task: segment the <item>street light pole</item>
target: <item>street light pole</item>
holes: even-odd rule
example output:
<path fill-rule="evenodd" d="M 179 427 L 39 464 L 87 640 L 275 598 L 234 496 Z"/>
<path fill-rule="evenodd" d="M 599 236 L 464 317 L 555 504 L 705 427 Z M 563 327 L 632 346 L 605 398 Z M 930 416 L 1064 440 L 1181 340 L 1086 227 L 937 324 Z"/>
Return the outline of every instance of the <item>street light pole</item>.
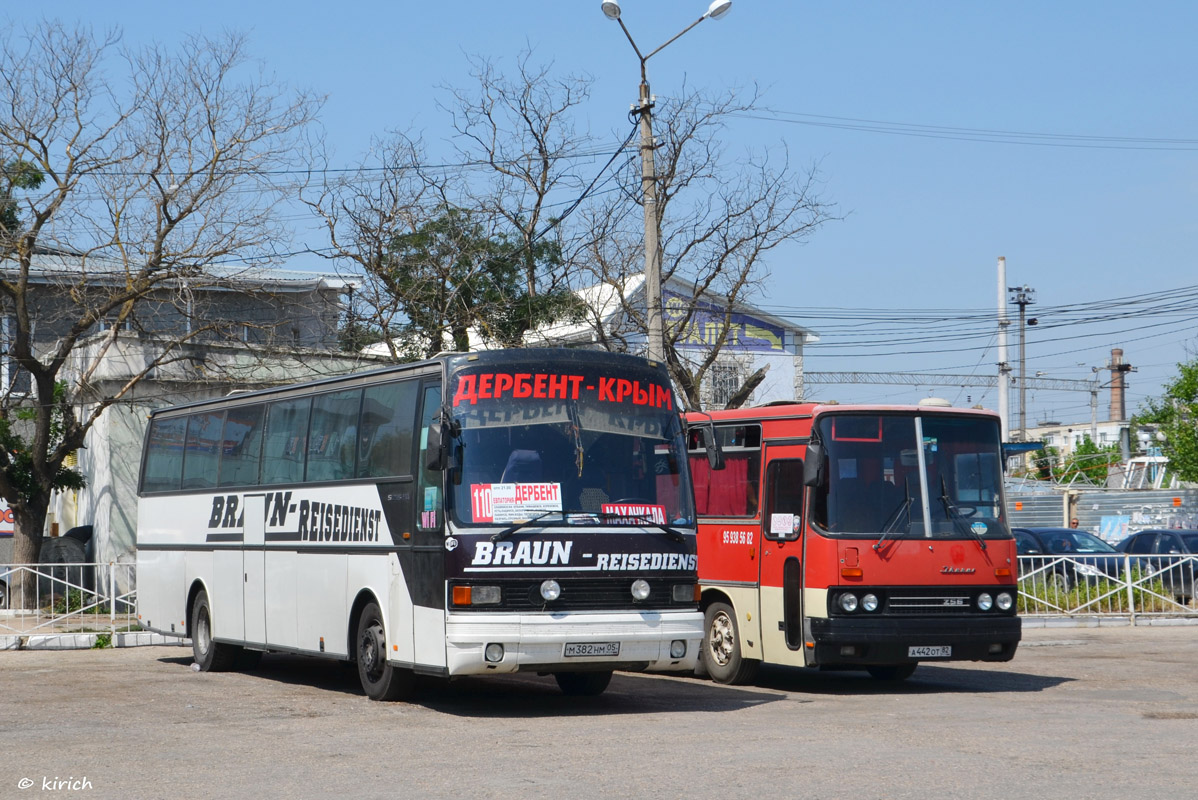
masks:
<path fill-rule="evenodd" d="M 647 78 L 646 63 L 651 57 L 679 38 L 707 18 L 717 19 L 727 13 L 733 0 L 714 0 L 703 15 L 670 39 L 646 55 L 642 55 L 621 17 L 618 0 L 603 0 L 602 9 L 607 17 L 617 21 L 640 61 L 641 71 L 637 112 L 640 116 L 640 144 L 642 168 L 642 191 L 644 210 L 644 288 L 646 300 L 647 342 L 647 355 L 650 360 L 661 362 L 665 359 L 664 329 L 662 315 L 661 256 L 659 239 L 660 219 L 657 207 L 657 185 L 654 155 L 655 146 L 652 129 L 652 114 L 653 100 Z"/>

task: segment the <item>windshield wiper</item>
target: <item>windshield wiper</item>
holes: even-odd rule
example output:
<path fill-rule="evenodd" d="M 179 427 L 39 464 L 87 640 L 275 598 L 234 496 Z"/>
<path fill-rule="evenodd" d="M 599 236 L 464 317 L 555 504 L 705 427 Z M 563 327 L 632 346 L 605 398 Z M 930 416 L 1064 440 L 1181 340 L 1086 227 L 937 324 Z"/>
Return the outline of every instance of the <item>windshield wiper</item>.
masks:
<path fill-rule="evenodd" d="M 670 526 L 654 521 L 649 514 L 621 514 L 613 512 L 601 512 L 597 515 L 602 518 L 609 518 L 614 517 L 628 519 L 637 519 L 644 523 L 648 526 L 657 528 L 667 534 L 670 538 L 679 543 L 686 543 L 686 537 L 678 530 Z"/>
<path fill-rule="evenodd" d="M 489 539 L 493 542 L 502 541 L 514 533 L 522 529 L 551 515 L 563 515 L 564 520 L 564 512 L 560 511 L 552 510 L 537 515 L 529 519 L 517 522 L 507 528 L 492 535 Z"/>
<path fill-rule="evenodd" d="M 881 545 L 889 536 L 892 531 L 892 526 L 897 529 L 899 521 L 906 512 L 908 519 L 908 525 L 910 525 L 910 508 L 912 503 L 912 499 L 910 495 L 908 479 L 904 477 L 904 487 L 905 499 L 901 501 L 897 508 L 888 516 L 883 524 L 881 536 L 873 546 L 873 550 L 879 550 Z"/>
<path fill-rule="evenodd" d="M 979 544 L 983 551 L 987 549 L 987 545 L 980 535 L 973 529 L 972 525 L 965 524 L 965 519 L 947 494 L 947 488 L 944 477 L 941 476 L 942 493 L 940 499 L 945 508 L 946 516 L 953 522 L 954 526 L 966 530 Z"/>

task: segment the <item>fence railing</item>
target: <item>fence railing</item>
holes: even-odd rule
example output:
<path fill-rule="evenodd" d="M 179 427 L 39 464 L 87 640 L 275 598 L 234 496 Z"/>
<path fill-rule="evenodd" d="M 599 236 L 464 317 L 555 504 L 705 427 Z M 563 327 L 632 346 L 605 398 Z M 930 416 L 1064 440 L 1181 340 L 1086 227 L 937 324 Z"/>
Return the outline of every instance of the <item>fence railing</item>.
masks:
<path fill-rule="evenodd" d="M 136 616 L 135 565 L 130 563 L 72 563 L 68 564 L 26 564 L 0 565 L 0 635 L 64 634 L 69 633 L 117 633 L 138 629 Z"/>
<path fill-rule="evenodd" d="M 1119 554 L 1040 555 L 1019 556 L 1019 613 L 1028 616 L 1093 616 L 1114 615 L 1130 617 L 1133 622 L 1139 617 L 1187 616 L 1198 617 L 1198 556 L 1190 554 L 1155 555 Z"/>

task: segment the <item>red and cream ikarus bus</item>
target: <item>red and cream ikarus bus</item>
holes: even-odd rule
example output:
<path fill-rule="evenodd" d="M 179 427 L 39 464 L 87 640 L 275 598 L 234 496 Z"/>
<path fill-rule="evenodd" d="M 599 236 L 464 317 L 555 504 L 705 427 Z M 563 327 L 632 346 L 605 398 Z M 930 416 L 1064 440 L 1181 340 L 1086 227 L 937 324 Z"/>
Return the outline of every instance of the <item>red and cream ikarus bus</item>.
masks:
<path fill-rule="evenodd" d="M 760 663 L 869 671 L 876 678 L 894 680 L 908 678 L 919 662 L 1006 661 L 1013 657 L 1022 632 L 1016 612 L 1016 548 L 1005 514 L 1000 426 L 998 415 L 980 410 L 948 408 L 944 400 L 913 407 L 788 403 L 748 409 L 688 414 L 690 461 L 699 518 L 699 571 L 706 632 L 700 660 L 714 681 L 729 683 L 750 681 Z M 723 467 L 707 454 L 714 443 L 722 453 Z"/>
<path fill-rule="evenodd" d="M 151 418 L 142 463 L 137 535 L 138 615 L 144 628 L 191 638 L 196 662 L 205 671 L 251 666 L 267 650 L 356 662 L 363 689 L 374 699 L 399 698 L 411 687 L 414 672 L 448 677 L 525 672 L 552 673 L 567 694 L 595 694 L 605 689 L 613 670 L 691 671 L 696 664 L 704 619 L 698 609 L 695 520 L 685 438 L 665 368 L 633 357 L 592 351 L 517 350 L 446 356 L 424 362 L 156 411 Z"/>

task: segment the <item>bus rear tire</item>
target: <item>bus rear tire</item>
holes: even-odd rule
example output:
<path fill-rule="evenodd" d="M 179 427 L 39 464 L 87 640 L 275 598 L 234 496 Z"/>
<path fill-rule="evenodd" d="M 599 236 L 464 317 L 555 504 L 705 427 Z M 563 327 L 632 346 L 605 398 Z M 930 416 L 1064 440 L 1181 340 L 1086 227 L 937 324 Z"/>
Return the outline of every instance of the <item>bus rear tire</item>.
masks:
<path fill-rule="evenodd" d="M 738 626 L 731 606 L 722 602 L 711 603 L 705 611 L 705 635 L 700 654 L 706 672 L 717 683 L 732 685 L 748 683 L 755 678 L 760 662 L 756 660 L 744 658 L 741 650 Z"/>
<path fill-rule="evenodd" d="M 561 672 L 553 674 L 563 694 L 570 696 L 596 696 L 600 694 L 608 687 L 613 674 L 610 670 L 601 672 Z"/>
<path fill-rule="evenodd" d="M 402 699 L 410 694 L 414 681 L 414 674 L 407 670 L 397 668 L 388 661 L 388 650 L 382 613 L 377 603 L 371 602 L 364 607 L 358 622 L 355 649 L 355 657 L 360 681 L 366 695 L 372 700 L 391 701 Z"/>
<path fill-rule="evenodd" d="M 913 674 L 917 665 L 913 663 L 909 664 L 887 665 L 874 665 L 866 668 L 871 677 L 877 680 L 889 682 L 900 682 L 905 680 Z"/>
<path fill-rule="evenodd" d="M 210 672 L 226 671 L 232 668 L 241 648 L 233 645 L 224 644 L 213 641 L 213 628 L 210 602 L 206 592 L 202 589 L 196 598 L 192 609 L 190 631 L 192 642 L 194 662 L 199 666 L 201 671 Z"/>

